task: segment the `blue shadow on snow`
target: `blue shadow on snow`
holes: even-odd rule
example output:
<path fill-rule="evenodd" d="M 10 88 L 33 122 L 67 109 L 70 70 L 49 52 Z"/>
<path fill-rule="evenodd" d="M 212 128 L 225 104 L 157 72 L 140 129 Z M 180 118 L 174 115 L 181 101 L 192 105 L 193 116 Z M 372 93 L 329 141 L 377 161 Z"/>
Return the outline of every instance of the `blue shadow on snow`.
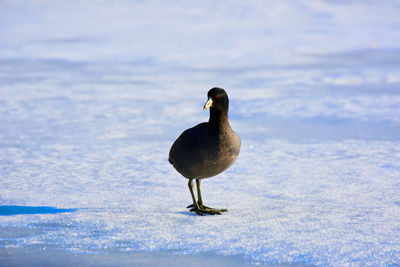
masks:
<path fill-rule="evenodd" d="M 53 214 L 69 212 L 75 212 L 78 210 L 76 209 L 60 209 L 53 207 L 41 206 L 37 207 L 29 206 L 0 206 L 0 216 L 18 215 L 27 214 Z"/>

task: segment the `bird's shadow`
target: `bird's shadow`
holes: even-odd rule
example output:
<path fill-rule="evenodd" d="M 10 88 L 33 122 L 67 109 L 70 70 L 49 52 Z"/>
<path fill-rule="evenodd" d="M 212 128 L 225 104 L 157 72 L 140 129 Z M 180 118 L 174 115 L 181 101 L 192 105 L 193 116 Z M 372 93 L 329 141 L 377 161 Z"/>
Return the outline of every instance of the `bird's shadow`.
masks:
<path fill-rule="evenodd" d="M 212 216 L 210 217 L 218 216 L 220 215 L 206 214 L 206 213 L 202 215 L 199 215 L 194 212 L 186 211 L 180 211 L 182 212 L 177 212 L 177 214 L 187 215 L 188 216 L 201 217 Z"/>
<path fill-rule="evenodd" d="M 200 216 L 196 214 L 196 213 L 188 211 L 182 211 L 180 212 L 176 212 L 179 214 L 190 216 Z"/>
<path fill-rule="evenodd" d="M 53 207 L 45 206 L 10 206 L 6 205 L 8 206 L 0 206 L 0 216 L 24 215 L 31 214 L 54 214 L 70 212 L 75 212 L 79 209 L 61 209 Z"/>

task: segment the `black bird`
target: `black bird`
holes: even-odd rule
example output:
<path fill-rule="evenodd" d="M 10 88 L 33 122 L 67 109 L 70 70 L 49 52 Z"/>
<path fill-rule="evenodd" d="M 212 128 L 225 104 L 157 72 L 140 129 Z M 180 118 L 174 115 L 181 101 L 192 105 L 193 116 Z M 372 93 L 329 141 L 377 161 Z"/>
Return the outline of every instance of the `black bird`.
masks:
<path fill-rule="evenodd" d="M 228 118 L 229 99 L 224 89 L 215 87 L 209 90 L 208 95 L 208 99 L 204 106 L 204 110 L 210 107 L 210 117 L 208 122 L 201 123 L 194 127 L 185 130 L 173 144 L 169 153 L 169 161 L 180 174 L 189 179 L 188 185 L 193 200 L 193 204 L 188 206 L 191 211 L 195 212 L 199 215 L 208 214 L 220 214 L 227 211 L 226 209 L 216 209 L 205 206 L 202 199 L 200 184 L 202 179 L 214 176 L 222 172 L 232 165 L 238 156 L 241 142 L 239 137 L 232 129 L 229 123 Z M 198 198 L 197 202 L 194 193 L 193 179 L 197 179 L 196 180 Z"/>

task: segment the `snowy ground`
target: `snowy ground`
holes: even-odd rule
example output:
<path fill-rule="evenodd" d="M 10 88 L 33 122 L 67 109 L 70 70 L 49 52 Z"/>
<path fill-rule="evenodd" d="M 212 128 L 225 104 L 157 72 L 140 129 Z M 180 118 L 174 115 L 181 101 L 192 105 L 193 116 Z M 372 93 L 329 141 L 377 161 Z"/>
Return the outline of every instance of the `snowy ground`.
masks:
<path fill-rule="evenodd" d="M 0 1 L 0 259 L 10 263 L 4 255 L 14 253 L 16 249 L 53 249 L 81 255 L 110 255 L 114 253 L 146 252 L 199 255 L 241 255 L 249 263 L 294 263 L 322 265 L 380 265 L 400 263 L 400 21 L 400 5 L 395 1 L 231 1 L 223 2 L 127 1 Z M 202 111 L 208 89 L 215 86 L 225 87 L 231 98 L 230 117 L 232 126 L 242 139 L 242 151 L 237 161 L 227 172 L 203 182 L 203 197 L 207 205 L 229 209 L 228 213 L 218 216 L 195 216 L 184 208 L 191 202 L 186 180 L 177 173 L 167 161 L 170 146 L 183 130 L 208 119 L 208 112 Z"/>

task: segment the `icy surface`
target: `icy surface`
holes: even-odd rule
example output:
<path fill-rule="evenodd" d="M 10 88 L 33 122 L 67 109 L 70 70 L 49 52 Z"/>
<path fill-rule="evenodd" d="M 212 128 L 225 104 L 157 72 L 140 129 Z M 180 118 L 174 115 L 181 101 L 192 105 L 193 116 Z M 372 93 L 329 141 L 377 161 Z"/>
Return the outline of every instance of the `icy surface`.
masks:
<path fill-rule="evenodd" d="M 400 5 L 395 1 L 244 1 L 177 3 L 173 1 L 0 1 L 0 249 L 27 247 L 33 245 L 83 253 L 101 252 L 106 249 L 126 251 L 174 251 L 187 254 L 208 253 L 245 256 L 249 262 L 268 263 L 286 262 L 331 265 L 380 265 L 400 263 L 400 18 Z M 166 160 L 170 146 L 183 130 L 208 119 L 208 113 L 201 111 L 208 89 L 214 86 L 226 87 L 231 100 L 230 117 L 232 126 L 242 138 L 242 151 L 237 161 L 227 172 L 203 182 L 203 197 L 207 205 L 229 209 L 228 213 L 218 216 L 195 216 L 185 209 L 191 200 L 185 179 L 178 174 Z"/>

